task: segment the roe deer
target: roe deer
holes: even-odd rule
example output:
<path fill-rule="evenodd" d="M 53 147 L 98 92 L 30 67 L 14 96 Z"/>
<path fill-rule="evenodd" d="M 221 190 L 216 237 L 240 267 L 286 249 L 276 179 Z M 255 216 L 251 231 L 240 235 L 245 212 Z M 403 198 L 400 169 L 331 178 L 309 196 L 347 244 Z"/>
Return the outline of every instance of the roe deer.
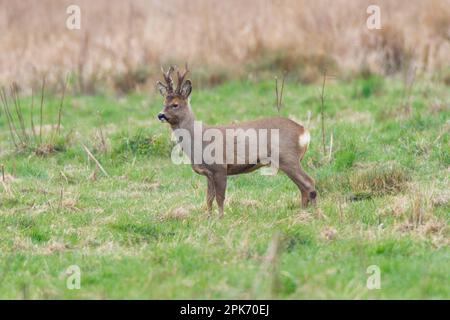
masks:
<path fill-rule="evenodd" d="M 177 85 L 175 89 L 172 74 L 176 70 L 172 67 L 165 73 L 162 68 L 165 83 L 157 81 L 157 87 L 164 99 L 164 109 L 157 115 L 160 121 L 169 123 L 177 139 L 183 138 L 180 142 L 183 151 L 188 157 L 194 171 L 207 177 L 207 191 L 206 204 L 208 213 L 211 213 L 213 201 L 215 197 L 219 210 L 219 215 L 223 216 L 227 176 L 251 172 L 264 166 L 271 166 L 281 170 L 296 184 L 300 191 L 302 206 L 307 206 L 309 202 L 315 203 L 317 194 L 314 181 L 302 168 L 300 163 L 308 147 L 310 140 L 310 133 L 304 127 L 289 119 L 280 117 L 256 120 L 225 126 L 206 126 L 201 128 L 199 137 L 195 135 L 196 123 L 189 99 L 192 89 L 192 84 L 190 80 L 184 80 L 188 71 L 187 66 L 183 74 L 177 71 Z M 206 151 L 207 145 L 204 140 L 208 130 L 223 136 L 213 139 L 221 145 L 216 151 L 219 161 L 214 162 L 208 161 L 201 156 L 199 161 L 195 154 L 195 145 L 200 146 L 201 152 Z M 254 142 L 248 134 L 251 130 L 258 132 L 267 132 L 267 130 L 275 130 L 278 134 L 278 139 L 262 139 L 259 134 Z M 240 146 L 249 151 L 243 156 L 236 151 Z M 185 135 L 178 134 L 182 130 L 191 135 L 192 140 L 186 139 Z M 270 154 L 262 156 L 261 149 L 270 150 Z M 234 130 L 234 136 L 227 135 L 229 130 Z M 275 154 L 278 158 L 273 162 Z M 258 146 L 258 153 L 254 152 Z"/>

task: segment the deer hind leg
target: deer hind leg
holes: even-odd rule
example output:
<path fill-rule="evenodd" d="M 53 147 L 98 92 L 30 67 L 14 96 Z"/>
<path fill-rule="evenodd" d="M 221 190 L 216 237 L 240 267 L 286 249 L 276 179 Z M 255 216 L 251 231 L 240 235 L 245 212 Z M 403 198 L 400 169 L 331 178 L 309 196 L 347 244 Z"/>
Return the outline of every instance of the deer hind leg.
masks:
<path fill-rule="evenodd" d="M 213 178 L 209 177 L 207 177 L 207 194 L 206 201 L 207 211 L 209 215 L 210 213 L 211 215 L 213 202 L 215 198 L 215 186 Z"/>
<path fill-rule="evenodd" d="M 227 176 L 226 172 L 219 172 L 214 174 L 214 179 L 215 193 L 216 201 L 218 205 L 219 213 L 219 217 L 223 217 L 224 211 L 224 205 L 225 195 L 227 183 Z"/>
<path fill-rule="evenodd" d="M 299 189 L 301 193 L 301 199 L 303 207 L 307 207 L 310 202 L 315 203 L 317 194 L 315 190 L 315 184 L 313 179 L 304 171 L 299 163 L 295 162 L 290 164 L 280 164 L 280 169 L 296 184 Z"/>

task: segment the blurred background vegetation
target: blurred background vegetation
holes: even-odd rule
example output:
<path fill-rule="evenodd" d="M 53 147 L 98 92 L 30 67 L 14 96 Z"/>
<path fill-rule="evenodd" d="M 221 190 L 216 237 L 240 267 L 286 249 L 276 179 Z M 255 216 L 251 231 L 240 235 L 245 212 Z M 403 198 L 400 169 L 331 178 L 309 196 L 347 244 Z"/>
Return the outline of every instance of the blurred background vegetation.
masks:
<path fill-rule="evenodd" d="M 373 74 L 385 76 L 405 73 L 413 67 L 418 72 L 450 84 L 449 60 L 450 52 L 450 2 L 446 0 L 354 1 L 260 0 L 242 1 L 236 0 L 186 1 L 180 0 L 86 1 L 25 0 L 21 1 L 0 0 L 0 82 L 7 85 L 13 80 L 27 87 L 39 87 L 44 74 L 47 78 L 47 87 L 61 87 L 68 71 L 73 75 L 73 89 L 80 93 L 89 94 L 113 90 L 119 93 L 150 90 L 159 74 L 160 65 L 190 63 L 196 87 L 209 87 L 234 79 L 256 79 L 273 77 L 275 72 L 286 71 L 290 79 L 306 84 L 320 82 L 323 69 L 344 79 Z M 66 29 L 67 7 L 73 3 L 81 7 L 81 30 Z M 367 30 L 367 7 L 372 4 L 380 6 L 382 30 Z"/>

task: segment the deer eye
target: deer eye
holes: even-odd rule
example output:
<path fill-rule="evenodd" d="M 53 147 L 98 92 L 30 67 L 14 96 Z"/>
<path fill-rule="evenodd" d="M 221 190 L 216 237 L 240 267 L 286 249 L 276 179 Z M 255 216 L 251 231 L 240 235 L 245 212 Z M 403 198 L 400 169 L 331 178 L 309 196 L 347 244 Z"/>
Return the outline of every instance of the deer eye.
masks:
<path fill-rule="evenodd" d="M 170 106 L 174 109 L 178 108 L 180 106 L 176 103 L 174 104 L 173 104 Z"/>

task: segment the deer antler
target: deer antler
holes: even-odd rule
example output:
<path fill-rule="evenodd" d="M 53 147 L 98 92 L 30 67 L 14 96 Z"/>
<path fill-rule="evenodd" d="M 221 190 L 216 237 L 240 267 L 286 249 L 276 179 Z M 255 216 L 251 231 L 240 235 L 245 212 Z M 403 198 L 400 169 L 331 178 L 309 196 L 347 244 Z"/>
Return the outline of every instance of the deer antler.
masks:
<path fill-rule="evenodd" d="M 167 72 L 164 72 L 163 66 L 162 68 L 161 66 L 161 71 L 162 71 L 164 79 L 166 83 L 165 85 L 160 82 L 159 83 L 166 88 L 168 94 L 169 93 L 173 93 L 173 81 L 171 75 L 171 74 L 174 70 L 174 66 L 170 66 Z"/>
<path fill-rule="evenodd" d="M 189 73 L 188 65 L 186 62 L 185 67 L 185 69 L 183 73 L 184 74 L 180 74 L 180 72 L 178 69 L 177 74 L 178 79 L 177 83 L 177 87 L 175 92 L 178 94 L 181 94 L 181 88 L 184 81 L 185 76 Z"/>

